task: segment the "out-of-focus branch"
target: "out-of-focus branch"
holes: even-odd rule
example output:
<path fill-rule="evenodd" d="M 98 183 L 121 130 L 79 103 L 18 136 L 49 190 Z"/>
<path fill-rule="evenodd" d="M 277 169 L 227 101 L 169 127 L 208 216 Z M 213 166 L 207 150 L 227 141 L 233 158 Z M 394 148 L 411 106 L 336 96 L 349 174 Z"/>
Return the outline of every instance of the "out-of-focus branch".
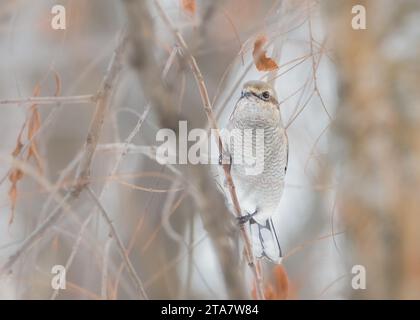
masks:
<path fill-rule="evenodd" d="M 402 56 L 385 48 L 384 43 L 389 43 L 384 38 L 396 35 L 384 35 L 382 31 L 392 23 L 393 16 L 387 14 L 397 7 L 406 7 L 400 20 L 408 23 L 410 13 L 420 9 L 418 1 L 388 2 L 389 10 L 381 10 L 382 1 L 334 1 L 330 0 L 323 3 L 336 55 L 339 84 L 339 106 L 336 120 L 333 126 L 339 148 L 332 151 L 333 161 L 341 163 L 340 172 L 339 206 L 351 245 L 349 252 L 353 262 L 366 268 L 367 290 L 356 290 L 351 293 L 358 298 L 393 299 L 420 299 L 420 254 L 419 245 L 420 205 L 418 191 L 420 187 L 419 165 L 420 161 L 420 128 L 417 120 L 420 116 L 418 105 L 420 98 L 418 87 L 419 73 L 414 61 L 419 42 L 413 43 L 406 34 L 398 34 L 399 41 L 408 47 Z M 350 20 L 351 7 L 356 5 L 364 5 L 367 15 L 367 29 L 353 30 Z M 406 55 L 412 54 L 412 61 Z"/>
<path fill-rule="evenodd" d="M 0 105 L 11 105 L 17 104 L 21 105 L 32 104 L 40 105 L 61 104 L 88 104 L 93 103 L 97 101 L 97 95 L 93 95 L 87 94 L 89 95 L 66 96 L 58 97 L 55 96 L 51 97 L 34 97 L 14 99 L 10 99 L 0 100 Z"/>
<path fill-rule="evenodd" d="M 25 239 L 15 253 L 11 255 L 5 265 L 1 268 L 1 272 L 6 272 L 13 267 L 13 266 L 26 251 L 31 248 L 34 242 L 42 237 L 50 227 L 51 227 L 64 215 L 63 205 L 71 202 L 77 198 L 82 190 L 87 186 L 89 182 L 91 162 L 98 143 L 99 137 L 102 131 L 104 119 L 110 101 L 110 97 L 121 69 L 126 40 L 126 36 L 121 36 L 118 46 L 116 48 L 106 74 L 97 95 L 98 99 L 93 119 L 90 126 L 80 162 L 77 171 L 75 181 L 75 187 L 64 195 L 61 202 L 57 205 L 47 218 Z"/>
<path fill-rule="evenodd" d="M 124 0 L 129 24 L 129 35 L 133 48 L 132 64 L 141 80 L 143 92 L 150 100 L 153 105 L 163 127 L 172 129 L 176 131 L 180 117 L 175 107 L 176 99 L 165 86 L 160 77 L 161 72 L 158 64 L 154 57 L 154 40 L 153 23 L 147 7 L 147 2 L 143 1 Z M 200 211 L 204 226 L 208 232 L 220 261 L 229 296 L 233 298 L 244 298 L 246 295 L 244 291 L 243 281 L 239 275 L 239 261 L 237 261 L 232 239 L 233 220 L 225 203 L 223 196 L 212 181 L 212 177 L 208 169 L 202 166 L 187 166 L 188 173 L 197 190 L 195 197 Z"/>
<path fill-rule="evenodd" d="M 140 129 L 150 111 L 150 106 L 147 106 L 143 114 L 139 116 L 138 122 L 132 131 L 128 136 L 123 143 L 117 143 L 118 147 L 119 147 L 116 151 L 118 155 L 116 158 L 115 164 L 110 172 L 109 176 L 114 176 L 117 172 L 123 159 L 128 153 L 130 144 L 133 139 Z M 84 232 L 88 225 L 94 215 L 95 210 L 99 207 L 95 206 L 83 223 L 81 227 L 77 237 L 70 254 L 65 265 L 65 268 L 68 272 L 80 247 Z M 108 190 L 110 180 L 107 180 L 100 193 L 98 197 L 99 202 Z M 58 295 L 60 291 L 59 289 L 55 289 L 51 297 L 51 300 L 54 300 Z M 101 151 L 101 145 L 97 145 L 96 152 Z M 123 260 L 121 268 L 121 273 L 125 265 Z M 107 282 L 103 280 L 103 284 Z M 106 251 L 105 254 L 109 254 Z M 106 269 L 104 272 L 106 273 Z"/>
<path fill-rule="evenodd" d="M 20 257 L 29 249 L 33 247 L 49 227 L 56 221 L 56 217 L 51 216 L 46 219 L 44 223 L 40 226 L 26 238 L 18 248 L 8 259 L 0 269 L 0 276 L 6 274 L 13 266 Z M 4 157 L 0 155 L 0 160 L 4 159 L 11 162 L 12 166 L 16 167 L 27 175 L 33 178 L 44 188 L 49 191 L 54 191 L 54 186 L 49 183 L 46 179 L 30 166 L 24 162 L 10 156 Z M 69 193 L 63 197 L 55 193 L 53 199 L 58 203 L 58 207 L 62 208 L 63 212 L 71 212 L 71 208 L 69 204 Z"/>
<path fill-rule="evenodd" d="M 159 1 L 155 0 L 154 2 L 159 13 L 166 25 L 171 31 L 179 44 L 186 59 L 193 73 L 199 88 L 201 98 L 202 98 L 203 107 L 209 121 L 211 128 L 215 130 L 215 135 L 216 143 L 219 148 L 219 154 L 223 154 L 223 145 L 216 119 L 214 115 L 211 103 L 206 86 L 204 82 L 204 78 L 194 57 L 189 50 L 187 45 L 184 39 L 178 30 L 174 26 L 170 19 L 161 6 Z M 259 271 L 255 264 L 255 258 L 252 249 L 252 244 L 244 225 L 241 225 L 240 231 L 245 245 L 245 250 L 247 261 L 255 277 L 257 290 L 257 295 L 259 299 L 264 299 L 264 294 L 261 276 Z M 236 216 L 239 217 L 243 214 L 237 196 L 234 183 L 230 171 L 230 164 L 224 164 L 222 165 Z"/>
<path fill-rule="evenodd" d="M 120 42 L 117 47 L 108 68 L 106 75 L 103 80 L 102 84 L 97 94 L 98 100 L 93 119 L 90 125 L 85 143 L 83 156 L 80 161 L 76 176 L 76 185 L 73 191 L 73 196 L 77 196 L 88 182 L 90 176 L 90 172 L 93 156 L 97 146 L 104 122 L 104 119 L 110 103 L 112 93 L 119 75 L 122 68 L 123 56 L 127 40 L 126 36 L 124 31 L 124 34 L 120 35 Z"/>
<path fill-rule="evenodd" d="M 99 209 L 104 219 L 110 228 L 110 232 L 112 236 L 115 240 L 117 245 L 118 250 L 124 262 L 130 276 L 135 283 L 137 292 L 144 298 L 146 299 L 148 298 L 144 288 L 143 282 L 137 274 L 135 269 L 130 260 L 128 256 L 127 251 L 125 248 L 122 240 L 114 226 L 112 221 L 105 209 L 95 194 L 90 187 L 87 187 L 88 193 Z"/>
<path fill-rule="evenodd" d="M 136 3 L 144 1 L 124 0 L 129 20 L 128 35 L 132 45 L 131 64 L 137 70 L 141 70 L 141 80 L 144 93 L 151 101 L 156 112 L 161 115 L 159 119 L 163 128 L 176 129 L 178 125 L 178 114 L 174 107 L 175 101 L 169 93 L 167 88 L 163 84 L 161 78 L 162 73 L 159 65 L 155 59 L 151 48 L 153 48 L 155 43 L 153 39 L 154 34 L 152 21 L 147 12 L 147 2 L 143 3 Z"/>

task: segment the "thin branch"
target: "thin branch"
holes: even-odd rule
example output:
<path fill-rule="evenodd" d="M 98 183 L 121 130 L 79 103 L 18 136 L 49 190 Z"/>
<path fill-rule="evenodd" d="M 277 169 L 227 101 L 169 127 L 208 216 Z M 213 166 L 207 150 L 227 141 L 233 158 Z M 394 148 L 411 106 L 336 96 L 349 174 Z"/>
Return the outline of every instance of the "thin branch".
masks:
<path fill-rule="evenodd" d="M 94 215 L 89 215 L 85 220 L 82 225 L 76 239 L 69 257 L 65 265 L 65 269 L 67 272 L 70 268 L 73 262 L 77 252 L 81 244 L 83 237 L 84 232 L 88 226 L 93 216 Z M 57 289 L 55 289 L 50 298 L 50 300 L 55 300 L 60 292 L 61 291 L 58 287 Z"/>
<path fill-rule="evenodd" d="M 122 36 L 111 60 L 108 69 L 98 93 L 98 99 L 94 117 L 89 129 L 82 155 L 78 168 L 76 176 L 76 186 L 63 197 L 61 202 L 55 208 L 47 218 L 31 234 L 30 233 L 13 255 L 11 255 L 5 265 L 0 269 L 0 273 L 8 271 L 25 252 L 32 247 L 34 242 L 42 237 L 48 229 L 58 221 L 64 215 L 63 206 L 69 210 L 68 203 L 76 199 L 80 193 L 89 183 L 91 162 L 103 127 L 104 118 L 110 102 L 111 93 L 115 85 L 116 79 L 120 72 L 122 67 L 122 58 L 126 42 L 126 37 Z"/>
<path fill-rule="evenodd" d="M 13 99 L 0 100 L 0 105 L 10 105 L 16 104 L 20 105 L 33 104 L 40 105 L 63 104 L 88 104 L 93 103 L 97 101 L 97 95 L 88 94 L 88 95 L 64 96 L 56 97 L 58 96 L 46 97 L 33 97 Z"/>
<path fill-rule="evenodd" d="M 319 90 L 317 82 L 317 69 L 320 62 L 322 56 L 322 52 L 324 45 L 325 44 L 322 44 L 321 49 L 321 56 L 318 62 L 317 63 L 315 59 L 313 45 L 314 41 L 312 29 L 311 14 L 310 10 L 308 10 L 308 20 L 309 36 L 310 50 L 312 58 L 312 72 L 314 80 L 313 82 L 314 84 L 314 90 L 317 95 L 318 96 L 322 106 L 330 121 L 333 119 L 328 111 Z"/>
<path fill-rule="evenodd" d="M 159 1 L 155 0 L 154 2 L 158 12 L 166 25 L 171 31 L 176 39 L 193 73 L 197 83 L 205 112 L 209 121 L 211 127 L 215 132 L 215 139 L 219 149 L 219 154 L 223 154 L 224 151 L 222 141 L 216 119 L 213 112 L 212 106 L 204 80 L 204 78 L 195 59 L 191 53 L 184 39 L 178 30 L 174 26 L 170 19 L 161 6 Z M 251 241 L 244 225 L 239 228 L 244 242 L 247 261 L 254 275 L 257 286 L 257 296 L 260 300 L 264 298 L 263 286 L 260 273 L 258 271 L 255 265 L 255 258 L 253 254 Z M 242 216 L 242 212 L 236 192 L 232 177 L 230 171 L 230 164 L 222 164 L 230 195 L 234 208 L 235 213 L 238 217 Z"/>
<path fill-rule="evenodd" d="M 136 285 L 136 289 L 140 296 L 145 299 L 149 299 L 145 291 L 143 283 L 139 276 L 137 274 L 135 269 L 128 256 L 127 251 L 117 231 L 114 226 L 113 222 L 107 213 L 105 209 L 91 188 L 87 187 L 88 193 L 99 209 L 102 215 L 109 227 L 112 237 L 116 240 L 117 248 L 124 262 L 130 276 Z"/>
<path fill-rule="evenodd" d="M 125 33 L 121 37 L 120 42 L 115 51 L 102 84 L 97 94 L 98 100 L 92 122 L 91 121 L 84 148 L 84 152 L 79 165 L 78 171 L 76 175 L 76 185 L 72 195 L 77 197 L 85 185 L 87 184 L 90 177 L 90 172 L 93 156 L 96 149 L 103 126 L 106 113 L 110 102 L 111 96 L 122 67 L 123 54 L 126 46 L 127 40 Z"/>
<path fill-rule="evenodd" d="M 109 276 L 108 271 L 108 267 L 110 256 L 110 250 L 113 238 L 111 236 L 106 242 L 105 244 L 102 269 L 102 274 L 101 293 L 102 299 L 107 300 L 108 298 L 108 280 Z"/>
<path fill-rule="evenodd" d="M 0 269 L 0 276 L 8 272 L 20 257 L 29 249 L 33 247 L 49 227 L 56 222 L 58 217 L 54 214 L 51 214 L 44 222 L 44 223 L 28 236 L 22 242 L 17 249 L 8 259 Z M 13 166 L 17 167 L 27 175 L 33 178 L 44 188 L 49 191 L 54 191 L 54 186 L 50 183 L 34 169 L 23 161 L 14 158 L 10 156 L 4 157 L 0 155 L 0 160 L 4 159 L 11 162 Z M 70 197 L 68 194 L 63 197 L 59 195 L 54 195 L 54 199 L 58 204 L 53 213 L 57 212 L 57 208 L 64 209 L 63 212 L 72 212 L 68 201 Z"/>
<path fill-rule="evenodd" d="M 133 48 L 132 65 L 137 72 L 142 85 L 142 91 L 149 98 L 160 121 L 161 127 L 172 129 L 176 132 L 181 118 L 173 104 L 177 99 L 165 85 L 160 76 L 160 69 L 159 64 L 155 58 L 154 47 L 154 30 L 153 21 L 148 10 L 147 3 L 143 1 L 124 0 L 129 24 L 129 34 Z M 186 169 L 192 184 L 196 187 L 197 191 L 194 195 L 195 202 L 198 206 L 204 226 L 208 233 L 213 244 L 221 266 L 229 295 L 235 298 L 245 298 L 243 282 L 238 273 L 238 263 L 231 238 L 234 236 L 233 219 L 226 205 L 224 197 L 213 183 L 208 184 L 212 177 L 208 169 L 203 166 L 188 165 Z"/>

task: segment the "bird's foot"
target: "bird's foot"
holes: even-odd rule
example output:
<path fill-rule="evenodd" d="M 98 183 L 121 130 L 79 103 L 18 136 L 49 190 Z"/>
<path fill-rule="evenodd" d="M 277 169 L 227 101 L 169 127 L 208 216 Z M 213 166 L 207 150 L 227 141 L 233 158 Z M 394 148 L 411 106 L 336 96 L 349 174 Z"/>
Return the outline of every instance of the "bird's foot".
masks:
<path fill-rule="evenodd" d="M 250 222 L 250 224 L 255 223 L 255 221 L 253 217 L 257 212 L 256 210 L 254 213 L 241 216 L 236 218 L 239 226 L 241 226 L 247 223 L 248 222 Z"/>

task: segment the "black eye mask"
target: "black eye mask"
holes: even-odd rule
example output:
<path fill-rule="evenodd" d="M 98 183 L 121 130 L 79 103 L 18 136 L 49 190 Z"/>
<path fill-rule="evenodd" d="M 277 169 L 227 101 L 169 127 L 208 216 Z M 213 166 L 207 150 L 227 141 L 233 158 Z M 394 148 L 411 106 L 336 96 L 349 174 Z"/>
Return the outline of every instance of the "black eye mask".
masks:
<path fill-rule="evenodd" d="M 259 95 L 253 92 L 249 91 L 246 92 L 242 92 L 241 94 L 241 98 L 246 97 L 254 96 L 262 100 L 267 101 L 269 100 L 263 98 L 262 95 Z"/>

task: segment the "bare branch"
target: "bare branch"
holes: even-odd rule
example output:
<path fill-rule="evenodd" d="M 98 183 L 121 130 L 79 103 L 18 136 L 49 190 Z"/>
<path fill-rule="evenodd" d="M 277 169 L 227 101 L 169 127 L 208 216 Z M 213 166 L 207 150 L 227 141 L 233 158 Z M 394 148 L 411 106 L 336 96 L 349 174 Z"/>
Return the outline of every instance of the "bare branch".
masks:
<path fill-rule="evenodd" d="M 88 104 L 93 103 L 97 101 L 97 95 L 93 95 L 87 94 L 89 95 L 66 96 L 60 97 L 55 96 L 51 97 L 32 97 L 20 99 L 12 99 L 0 100 L 0 105 L 11 105 L 16 104 L 20 105 L 33 104 L 40 105 L 63 104 L 61 105 L 68 104 Z"/>
<path fill-rule="evenodd" d="M 132 279 L 136 285 L 136 289 L 140 296 L 145 299 L 149 299 L 145 291 L 143 283 L 139 276 L 138 276 L 134 267 L 129 258 L 126 250 L 122 240 L 114 226 L 112 221 L 107 213 L 105 209 L 95 194 L 90 187 L 87 187 L 87 190 L 92 199 L 95 203 L 99 209 L 102 215 L 109 227 L 112 237 L 116 240 L 117 248 L 125 264 L 129 274 Z"/>
<path fill-rule="evenodd" d="M 85 145 L 76 175 L 76 186 L 63 197 L 61 201 L 50 214 L 23 242 L 14 254 L 11 255 L 6 263 L 0 270 L 1 273 L 6 272 L 13 267 L 16 262 L 27 250 L 31 248 L 34 242 L 42 237 L 48 229 L 52 226 L 63 216 L 64 212 L 62 209 L 64 204 L 67 204 L 76 199 L 82 190 L 87 186 L 89 181 L 91 164 L 96 147 L 98 143 L 99 137 L 102 131 L 104 118 L 110 102 L 110 97 L 118 75 L 122 67 L 122 58 L 126 42 L 126 37 L 122 36 L 110 63 L 106 74 L 97 95 L 98 99 L 94 117 L 88 132 Z"/>
<path fill-rule="evenodd" d="M 149 98 L 158 116 L 163 127 L 172 129 L 176 132 L 180 117 L 175 107 L 176 99 L 165 86 L 160 77 L 159 65 L 154 57 L 153 22 L 147 8 L 147 2 L 141 1 L 124 0 L 129 24 L 129 35 L 133 48 L 132 63 L 137 72 L 142 84 L 144 94 Z M 230 297 L 241 298 L 245 297 L 242 283 L 238 271 L 238 263 L 235 259 L 235 254 L 229 240 L 231 239 L 229 228 L 232 217 L 225 203 L 224 198 L 213 182 L 209 184 L 212 179 L 210 172 L 203 166 L 186 166 L 193 183 L 197 189 L 195 196 L 196 202 L 199 207 L 204 226 L 208 232 L 218 254 Z"/>
<path fill-rule="evenodd" d="M 120 42 L 115 51 L 102 84 L 97 94 L 98 100 L 94 115 L 89 129 L 84 148 L 84 152 L 80 162 L 76 176 L 76 185 L 73 191 L 73 196 L 77 196 L 88 182 L 89 181 L 91 164 L 102 130 L 106 113 L 109 105 L 111 96 L 119 74 L 122 68 L 123 55 L 126 43 L 126 37 L 125 34 L 121 36 Z"/>
<path fill-rule="evenodd" d="M 161 17 L 176 39 L 181 48 L 184 55 L 193 73 L 199 88 L 204 110 L 206 114 L 212 129 L 214 129 L 216 142 L 219 148 L 219 153 L 223 155 L 223 145 L 216 119 L 214 115 L 211 103 L 206 86 L 204 82 L 204 78 L 195 59 L 190 52 L 186 43 L 179 31 L 173 25 L 170 19 L 161 6 L 159 1 L 155 0 L 154 3 Z M 245 246 L 247 261 L 254 275 L 257 286 L 257 297 L 260 299 L 264 299 L 263 286 L 260 273 L 255 264 L 255 258 L 253 255 L 252 244 L 244 225 L 243 224 L 240 228 L 241 233 Z M 232 177 L 230 171 L 230 164 L 223 164 L 223 169 L 236 216 L 240 217 L 242 213 Z"/>

